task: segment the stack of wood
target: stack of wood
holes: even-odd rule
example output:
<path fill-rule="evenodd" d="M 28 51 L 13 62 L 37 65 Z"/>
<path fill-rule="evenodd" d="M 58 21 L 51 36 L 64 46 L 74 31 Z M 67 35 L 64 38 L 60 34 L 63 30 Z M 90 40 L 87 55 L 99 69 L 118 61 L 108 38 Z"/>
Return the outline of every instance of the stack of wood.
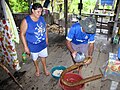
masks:
<path fill-rule="evenodd" d="M 47 24 L 46 30 L 47 28 L 48 32 L 50 32 L 61 35 L 64 35 L 64 31 L 65 31 L 63 27 L 55 24 L 51 25 Z"/>

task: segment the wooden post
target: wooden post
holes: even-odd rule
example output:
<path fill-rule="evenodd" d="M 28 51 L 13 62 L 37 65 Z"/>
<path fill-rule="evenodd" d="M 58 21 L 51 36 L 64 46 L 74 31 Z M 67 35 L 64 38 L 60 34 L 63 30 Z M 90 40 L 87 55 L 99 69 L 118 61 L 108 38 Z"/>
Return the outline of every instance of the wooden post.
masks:
<path fill-rule="evenodd" d="M 81 16 L 81 11 L 83 6 L 82 1 L 83 0 L 80 0 L 80 14 Z"/>
<path fill-rule="evenodd" d="M 114 21 L 117 13 L 117 10 L 119 2 L 119 0 L 117 0 L 116 5 L 114 12 L 114 13 L 115 14 L 113 19 Z"/>
<path fill-rule="evenodd" d="M 94 14 L 94 10 L 95 10 L 99 8 L 99 0 L 97 0 L 96 3 L 95 7 L 93 11 Z"/>
<path fill-rule="evenodd" d="M 115 34 L 116 28 L 118 23 L 118 19 L 120 11 L 120 0 L 118 0 L 118 6 L 115 19 L 114 22 L 113 31 L 113 35 L 112 36 L 116 35 Z"/>
<path fill-rule="evenodd" d="M 113 0 L 112 10 L 114 10 L 115 2 L 117 0 Z"/>
<path fill-rule="evenodd" d="M 67 23 L 68 25 L 67 20 L 68 7 L 68 0 L 64 0 L 64 12 L 65 24 L 65 38 L 67 35 L 67 28 L 68 30 Z"/>
<path fill-rule="evenodd" d="M 52 10 L 52 16 L 53 14 L 53 8 L 54 10 L 53 5 L 54 1 L 53 3 L 54 0 L 51 0 L 51 4 Z"/>

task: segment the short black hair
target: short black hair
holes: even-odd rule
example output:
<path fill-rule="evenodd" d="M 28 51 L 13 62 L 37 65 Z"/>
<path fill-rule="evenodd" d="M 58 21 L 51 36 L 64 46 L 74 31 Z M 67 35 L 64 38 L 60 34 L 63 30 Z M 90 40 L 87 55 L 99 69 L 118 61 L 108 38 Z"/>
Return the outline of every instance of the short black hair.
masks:
<path fill-rule="evenodd" d="M 32 9 L 37 10 L 39 8 L 43 8 L 41 4 L 39 3 L 35 3 L 32 5 Z"/>

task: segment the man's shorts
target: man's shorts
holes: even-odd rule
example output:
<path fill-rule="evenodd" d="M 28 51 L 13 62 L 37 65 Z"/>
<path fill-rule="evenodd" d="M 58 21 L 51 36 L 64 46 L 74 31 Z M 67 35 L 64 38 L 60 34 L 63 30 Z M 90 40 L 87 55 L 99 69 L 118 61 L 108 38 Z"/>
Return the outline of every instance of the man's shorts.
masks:
<path fill-rule="evenodd" d="M 34 61 L 38 59 L 38 57 L 47 57 L 48 55 L 48 53 L 47 48 L 43 49 L 42 51 L 35 53 L 31 52 L 31 56 L 33 60 Z"/>
<path fill-rule="evenodd" d="M 88 48 L 88 44 L 81 44 L 77 45 L 71 42 L 72 46 L 72 47 L 75 51 L 84 53 L 84 55 L 87 55 Z"/>

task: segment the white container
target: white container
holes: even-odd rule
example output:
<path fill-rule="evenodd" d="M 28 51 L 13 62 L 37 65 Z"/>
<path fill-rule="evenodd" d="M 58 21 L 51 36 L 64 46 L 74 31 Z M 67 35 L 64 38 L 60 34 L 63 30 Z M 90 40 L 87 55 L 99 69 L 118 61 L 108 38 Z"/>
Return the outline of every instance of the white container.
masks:
<path fill-rule="evenodd" d="M 74 59 L 75 62 L 79 62 L 83 61 L 85 57 L 84 53 L 78 52 L 77 51 L 76 57 Z"/>
<path fill-rule="evenodd" d="M 117 90 L 117 87 L 119 83 L 115 81 L 112 81 L 111 84 L 110 90 Z"/>

